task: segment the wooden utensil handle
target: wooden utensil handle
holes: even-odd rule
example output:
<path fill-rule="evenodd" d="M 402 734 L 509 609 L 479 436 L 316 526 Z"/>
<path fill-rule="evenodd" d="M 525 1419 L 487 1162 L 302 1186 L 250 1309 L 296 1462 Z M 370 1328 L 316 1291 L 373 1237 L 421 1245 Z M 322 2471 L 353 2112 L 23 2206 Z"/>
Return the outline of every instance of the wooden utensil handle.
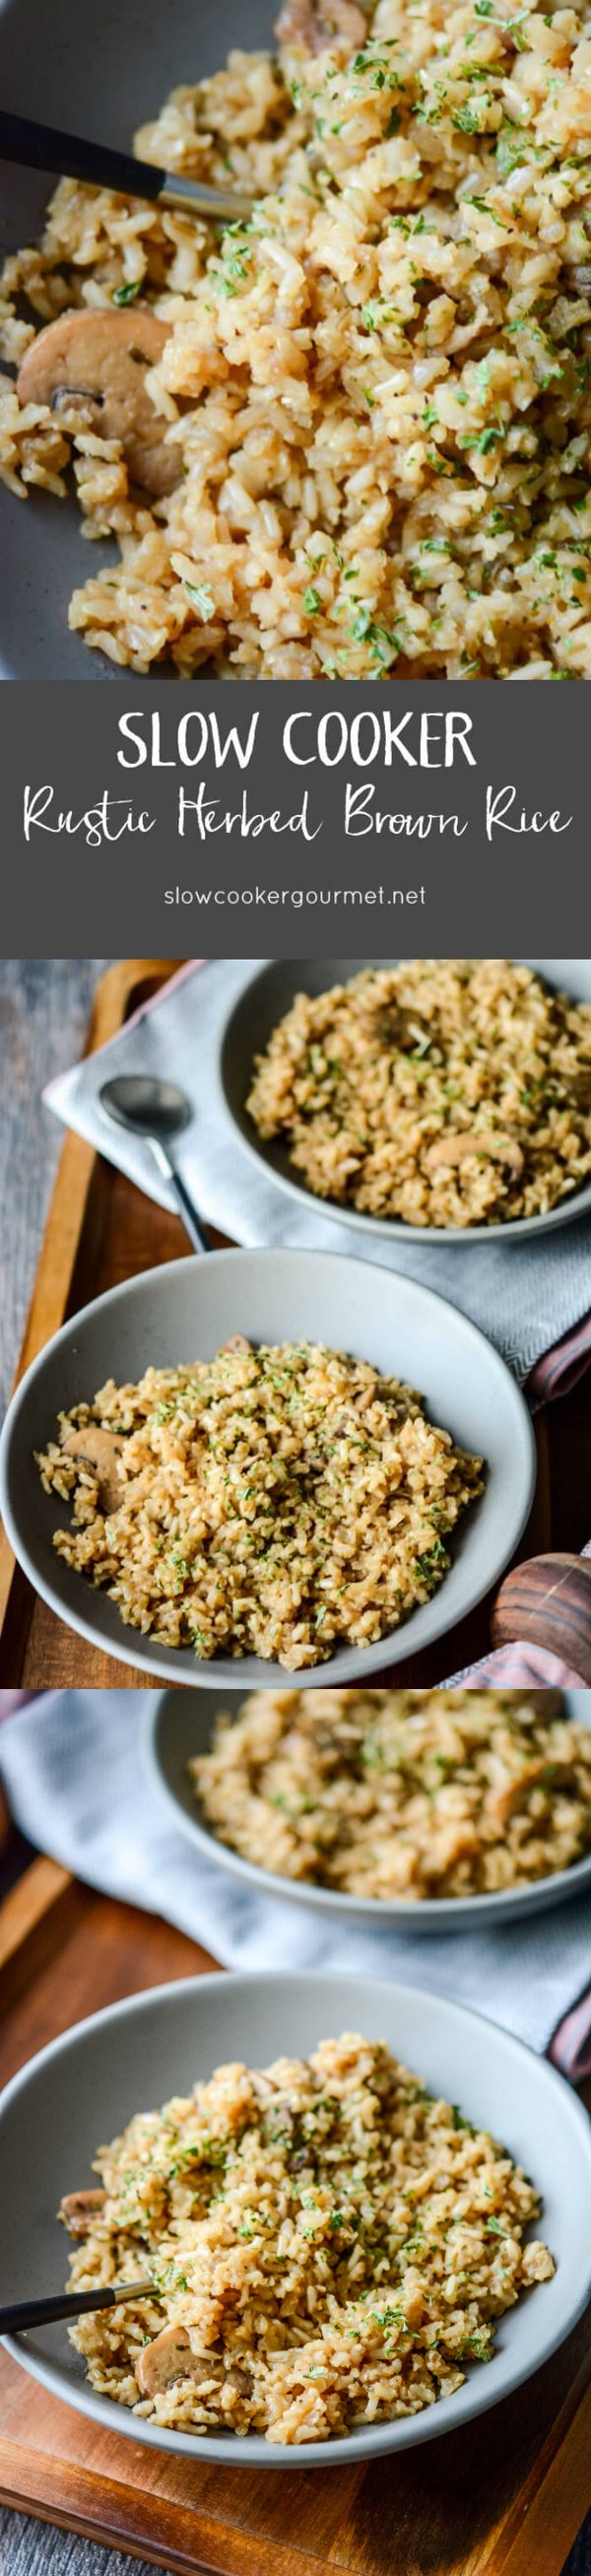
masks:
<path fill-rule="evenodd" d="M 591 1687 L 591 1559 L 568 1554 L 539 1555 L 512 1569 L 501 1585 L 491 1616 L 491 1635 L 495 1648 L 518 1641 L 538 1646 L 555 1655 L 575 1671 Z"/>

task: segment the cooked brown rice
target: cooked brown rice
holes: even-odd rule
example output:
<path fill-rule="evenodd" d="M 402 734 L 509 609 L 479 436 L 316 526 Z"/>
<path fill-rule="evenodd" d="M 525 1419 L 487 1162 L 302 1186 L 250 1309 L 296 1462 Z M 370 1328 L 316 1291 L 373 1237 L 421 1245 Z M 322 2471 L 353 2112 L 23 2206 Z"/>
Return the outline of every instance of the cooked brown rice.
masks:
<path fill-rule="evenodd" d="M 578 1189 L 591 1172 L 591 1008 L 547 987 L 536 974 L 513 961 L 413 960 L 385 970 L 365 970 L 314 998 L 300 992 L 256 1062 L 247 1107 L 263 1139 L 284 1141 L 295 1169 L 315 1195 L 353 1205 L 368 1216 L 400 1218 L 415 1226 L 470 1227 L 544 1213 Z"/>
<path fill-rule="evenodd" d="M 427 1420 L 420 1395 L 366 1363 L 312 1344 L 251 1347 L 240 1334 L 213 1359 L 167 1370 L 149 1368 L 138 1385 L 107 1383 L 94 1399 L 59 1417 L 60 1439 L 37 1457 L 43 1486 L 72 1505 L 72 1529 L 55 1531 L 53 1545 L 70 1566 L 110 1592 L 125 1623 L 171 1647 L 191 1646 L 203 1660 L 223 1649 L 238 1657 L 251 1650 L 295 1670 L 324 1661 L 342 1639 L 362 1648 L 390 1633 L 437 1589 L 449 1566 L 448 1538 L 467 1508 L 483 1490 L 482 1461 L 456 1448 L 450 1432 Z M 74 1441 L 76 1457 L 63 1449 Z"/>
<path fill-rule="evenodd" d="M 306 1691 L 261 1691 L 248 1698 L 234 1722 L 227 1713 L 217 1720 L 209 1753 L 192 1759 L 189 1769 L 204 1817 L 222 1843 L 267 1871 L 365 1899 L 417 1901 L 483 1895 L 524 1886 L 570 1867 L 591 1849 L 591 1730 L 567 1713 L 560 1693 L 462 1690 L 422 1691 L 323 1688 Z"/>
<path fill-rule="evenodd" d="M 254 188 L 254 215 L 219 238 L 183 214 L 64 180 L 53 195 L 42 241 L 7 259 L 4 274 L 4 357 L 19 362 L 36 326 L 77 305 L 102 311 L 121 303 L 151 308 L 170 328 L 163 356 L 147 380 L 180 468 L 178 490 L 156 504 L 130 487 L 120 444 L 33 401 L 21 409 L 10 376 L 2 380 L 0 470 L 16 495 L 40 486 L 62 496 L 71 457 L 87 537 L 116 537 L 120 556 L 74 591 L 69 621 L 91 647 L 138 671 L 169 657 L 186 680 L 207 660 L 237 676 L 295 679 L 405 676 L 591 676 L 590 297 L 590 40 L 587 8 L 512 6 L 500 0 L 379 0 L 356 51 L 339 36 L 318 56 L 294 35 L 277 54 L 231 53 L 226 71 L 176 88 L 158 117 L 135 137 L 139 154 L 172 170 Z"/>
<path fill-rule="evenodd" d="M 468 2367 L 492 2355 L 497 2320 L 532 2285 L 553 2275 L 553 2258 L 540 2241 L 524 2243 L 524 2231 L 541 2206 L 535 2187 L 489 2134 L 474 2128 L 459 2108 L 434 2097 L 380 2045 L 347 2033 L 322 2043 L 307 2062 L 281 2058 L 262 2073 L 233 2062 L 157 2113 L 139 2114 L 95 2163 L 106 2193 L 103 2206 L 88 2211 L 89 2231 L 72 2258 L 72 2282 L 83 2286 L 140 2278 L 147 2265 L 162 2296 L 87 2316 L 69 2331 L 95 2389 L 162 2427 L 263 2433 L 274 2443 L 299 2445 L 420 2411 L 463 2385 Z"/>

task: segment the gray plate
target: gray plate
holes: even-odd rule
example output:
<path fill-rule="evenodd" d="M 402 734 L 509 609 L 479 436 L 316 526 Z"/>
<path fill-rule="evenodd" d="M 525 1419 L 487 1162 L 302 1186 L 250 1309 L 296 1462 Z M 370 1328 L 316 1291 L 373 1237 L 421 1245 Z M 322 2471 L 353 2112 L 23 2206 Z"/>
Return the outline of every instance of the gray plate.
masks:
<path fill-rule="evenodd" d="M 218 1253 L 176 1261 L 114 1288 L 65 1325 L 30 1368 L 11 1402 L 0 1449 L 0 1501 L 10 1542 L 36 1590 L 70 1626 L 122 1661 L 171 1683 L 195 1680 L 196 1660 L 190 1650 L 165 1648 L 122 1624 L 115 1604 L 65 1565 L 52 1546 L 52 1532 L 69 1523 L 66 1508 L 42 1490 L 32 1454 L 54 1435 L 57 1413 L 90 1396 L 109 1379 L 137 1381 L 148 1365 L 170 1366 L 213 1354 L 230 1333 L 240 1328 L 255 1342 L 317 1340 L 389 1370 L 422 1390 L 432 1417 L 451 1430 L 460 1445 L 488 1459 L 488 1480 L 484 1496 L 467 1515 L 453 1548 L 453 1563 L 437 1595 L 414 1612 L 395 1636 L 365 1650 L 344 1647 L 320 1668 L 321 1679 L 351 1682 L 430 1644 L 458 1622 L 493 1585 L 519 1542 L 535 1484 L 535 1443 L 525 1401 L 501 1358 L 461 1313 L 414 1282 L 338 1255 L 276 1250 Z M 226 1685 L 287 1682 L 284 1668 L 251 1655 L 239 1661 L 218 1657 L 211 1678 Z M 294 1683 L 310 1681 L 310 1671 L 290 1676 Z"/>
<path fill-rule="evenodd" d="M 411 1902 L 364 1899 L 280 1875 L 253 1864 L 223 1843 L 206 1821 L 188 1775 L 190 1758 L 209 1751 L 217 1717 L 228 1709 L 228 1692 L 197 1689 L 190 1692 L 163 1692 L 150 1699 L 143 1718 L 142 1743 L 144 1762 L 152 1784 L 196 1849 L 196 1867 L 200 1853 L 248 1883 L 255 1891 L 302 1904 L 314 1913 L 383 1927 L 395 1927 L 409 1934 L 453 1934 L 532 1915 L 581 1895 L 591 1887 L 591 1853 L 573 1866 L 530 1885 L 484 1896 Z M 568 1713 L 591 1729 L 591 1692 L 565 1692 Z M 232 1705 L 232 1716 L 237 1716 L 246 1694 L 240 1691 Z"/>
<path fill-rule="evenodd" d="M 565 2339 L 584 2310 L 591 2290 L 591 2131 L 580 2102 L 553 2069 L 491 2023 L 439 1996 L 364 1979 L 314 1973 L 205 1976 L 148 1992 L 112 2006 L 57 2039 L 15 2077 L 0 2099 L 0 2256 L 4 2297 L 14 2301 L 56 2291 L 66 2271 L 65 2245 L 54 2215 L 62 2192 L 90 2182 L 97 2142 L 119 2134 L 136 2110 L 153 2108 L 233 2059 L 262 2066 L 279 2054 L 307 2055 L 319 2040 L 352 2028 L 388 2043 L 394 2054 L 424 2077 L 431 2092 L 462 2103 L 468 2116 L 498 2137 L 536 2182 L 543 2197 L 543 2216 L 534 2226 L 552 2249 L 557 2272 L 500 2320 L 495 2357 L 470 2371 L 463 2387 L 418 2416 L 294 2450 L 268 2443 L 261 2436 L 193 2435 L 157 2428 L 90 2390 L 64 2325 L 9 2339 L 7 2348 L 42 2384 L 105 2427 L 159 2449 L 222 2461 L 227 2465 L 304 2468 L 399 2452 L 463 2426 L 526 2381 Z"/>
<path fill-rule="evenodd" d="M 0 0 L 0 93 L 4 108 L 130 151 L 135 129 L 154 116 L 173 86 L 193 82 L 221 67 L 230 48 L 263 49 L 272 44 L 273 0 L 228 0 L 174 0 L 173 11 L 153 0 L 103 0 L 91 41 L 87 13 L 79 0 L 52 0 L 51 40 L 48 44 L 47 0 Z M 73 589 L 118 555 L 114 544 L 87 546 L 75 497 L 62 501 L 40 491 L 24 503 L 1 489 L 2 584 L 0 600 L 0 677 L 29 680 L 120 680 L 122 672 L 68 630 L 68 606 Z M 3 255 L 39 238 L 54 180 L 0 162 L 0 243 Z M 134 692 L 144 693 L 154 683 L 134 673 Z M 158 682 L 174 676 L 170 664 L 158 669 Z M 204 672 L 200 683 L 211 685 L 211 671 Z"/>
<path fill-rule="evenodd" d="M 237 991 L 233 981 L 232 1001 L 219 1030 L 216 1058 L 212 1069 L 215 1109 L 259 1166 L 263 1164 L 292 1200 L 316 1214 L 384 1243 L 397 1238 L 426 1244 L 438 1240 L 458 1245 L 485 1240 L 533 1237 L 589 1213 L 591 1209 L 591 1180 L 546 1215 L 511 1220 L 503 1224 L 457 1228 L 415 1227 L 400 1219 L 377 1219 L 358 1212 L 352 1204 L 340 1205 L 310 1193 L 282 1144 L 263 1142 L 245 1109 L 255 1056 L 265 1049 L 272 1032 L 301 990 L 315 998 L 336 983 L 347 982 L 364 968 L 380 968 L 402 962 L 381 957 L 358 960 L 331 958 L 247 963 Z M 514 960 L 533 969 L 554 989 L 565 989 L 575 1001 L 591 1002 L 591 959 Z"/>

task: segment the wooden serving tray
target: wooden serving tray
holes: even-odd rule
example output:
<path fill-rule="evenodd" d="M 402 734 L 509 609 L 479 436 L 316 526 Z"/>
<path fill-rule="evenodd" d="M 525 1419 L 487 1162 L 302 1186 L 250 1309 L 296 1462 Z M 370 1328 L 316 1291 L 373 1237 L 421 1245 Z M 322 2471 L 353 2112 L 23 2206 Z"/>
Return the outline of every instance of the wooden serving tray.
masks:
<path fill-rule="evenodd" d="M 520 2392 L 471 2425 L 412 2453 L 351 2469 L 230 2471 L 161 2454 L 111 2434 L 46 2393 L 0 2349 L 0 2497 L 5 2504 L 147 2560 L 177 2576 L 192 2570 L 216 2571 L 216 2576 L 533 2576 L 559 2576 L 591 2499 L 591 2340 L 587 2318 L 547 2366 Z M 91 1892 L 47 1859 L 36 1861 L 0 1909 L 0 2082 L 72 2021 L 145 1986 L 212 1969 L 217 1963 L 166 1923 Z"/>
<path fill-rule="evenodd" d="M 187 1243 L 180 1220 L 154 1203 L 74 1133 L 68 1133 L 64 1141 L 16 1379 L 64 1322 L 91 1299 L 137 1272 L 186 1255 Z M 147 1674 L 113 1659 L 72 1632 L 35 1594 L 2 1535 L 0 1539 L 0 1684 L 38 1689 L 57 1687 L 144 1688 Z M 519 1563 L 552 1549 L 580 1550 L 589 1536 L 589 1459 L 591 1455 L 591 1368 L 575 1393 L 537 1417 L 538 1485 L 532 1513 L 519 1550 Z M 137 959 L 114 964 L 98 985 L 88 1034 L 87 1053 L 106 1043 L 145 1002 L 156 994 L 175 970 L 175 961 Z M 419 1687 L 440 1682 L 444 1670 L 459 1669 L 488 1651 L 494 1603 L 490 1598 L 441 1645 L 396 1666 L 397 1681 Z M 562 1634 L 544 1637 L 591 1682 L 591 1566 L 578 1580 L 584 1588 L 583 1613 L 590 1670 L 573 1653 L 569 1659 L 565 1620 Z M 522 1622 L 520 1594 L 510 1607 L 518 1626 L 497 1627 L 497 1634 L 532 1633 Z M 540 1586 L 542 1604 L 549 1591 Z"/>

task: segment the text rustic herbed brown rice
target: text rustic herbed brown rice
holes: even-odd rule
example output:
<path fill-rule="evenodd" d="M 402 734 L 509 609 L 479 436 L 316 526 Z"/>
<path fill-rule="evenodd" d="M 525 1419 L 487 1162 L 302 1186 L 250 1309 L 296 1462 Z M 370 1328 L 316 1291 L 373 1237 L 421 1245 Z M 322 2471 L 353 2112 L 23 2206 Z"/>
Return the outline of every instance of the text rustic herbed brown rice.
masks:
<path fill-rule="evenodd" d="M 192 1759 L 189 1769 L 204 1817 L 221 1842 L 268 1872 L 366 1899 L 410 1902 L 487 1895 L 525 1886 L 572 1866 L 591 1849 L 591 1730 L 568 1713 L 560 1693 L 462 1690 L 426 1691 L 324 1688 L 305 1691 L 263 1691 L 250 1695 L 233 1721 L 227 1712 L 216 1721 L 210 1752 Z"/>
<path fill-rule="evenodd" d="M 279 2059 L 262 2072 L 232 2062 L 158 2112 L 139 2114 L 95 2162 L 104 2192 L 73 2194 L 81 2242 L 72 2258 L 72 2281 L 83 2286 L 139 2278 L 148 2265 L 161 2295 L 83 2318 L 69 2331 L 95 2389 L 164 2428 L 263 2432 L 271 2442 L 297 2446 L 418 2412 L 459 2388 L 472 2364 L 490 2359 L 498 2320 L 526 2289 L 554 2273 L 552 2256 L 540 2241 L 524 2243 L 524 2231 L 541 2206 L 535 2186 L 490 2135 L 474 2127 L 460 2108 L 429 2096 L 422 2083 L 380 2045 L 347 2033 L 322 2043 L 308 2060 Z"/>
<path fill-rule="evenodd" d="M 252 1347 L 239 1333 L 210 1360 L 168 1370 L 148 1368 L 139 1385 L 108 1382 L 93 1399 L 60 1416 L 60 1438 L 37 1457 L 43 1485 L 72 1505 L 72 1529 L 55 1531 L 53 1545 L 69 1565 L 109 1592 L 125 1622 L 171 1647 L 190 1646 L 204 1660 L 225 1649 L 237 1657 L 251 1651 L 293 1670 L 323 1662 L 342 1639 L 361 1648 L 392 1632 L 416 1605 L 429 1599 L 449 1568 L 448 1540 L 465 1510 L 483 1491 L 482 1461 L 456 1448 L 450 1432 L 427 1420 L 421 1397 L 394 1377 L 319 1344 Z"/>
<path fill-rule="evenodd" d="M 254 188 L 254 215 L 219 238 L 184 215 L 63 180 L 52 199 L 43 240 L 5 263 L 3 352 L 18 363 L 32 333 L 20 300 L 41 324 L 74 306 L 105 312 L 121 304 L 154 312 L 168 328 L 165 349 L 146 380 L 178 465 L 178 488 L 157 502 L 130 487 L 120 444 L 73 412 L 20 403 L 9 376 L 2 381 L 0 467 L 11 490 L 23 496 L 37 485 L 61 495 L 72 456 L 86 536 L 118 539 L 119 562 L 103 565 L 73 595 L 69 621 L 91 647 L 138 671 L 169 657 L 186 680 L 207 660 L 244 678 L 591 677 L 591 250 L 590 245 L 591 49 L 587 8 L 513 6 L 506 0 L 379 0 L 360 44 L 336 35 L 318 55 L 293 31 L 277 55 L 232 53 L 226 71 L 179 88 L 136 141 L 140 154 L 172 170 Z"/>
<path fill-rule="evenodd" d="M 512 960 L 427 960 L 361 973 L 313 998 L 300 992 L 256 1060 L 247 1108 L 263 1139 L 284 1141 L 295 1169 L 315 1195 L 352 1205 L 368 1216 L 400 1218 L 415 1226 L 470 1227 L 543 1214 L 579 1188 L 591 1172 L 591 1008 L 545 986 L 539 976 Z"/>

